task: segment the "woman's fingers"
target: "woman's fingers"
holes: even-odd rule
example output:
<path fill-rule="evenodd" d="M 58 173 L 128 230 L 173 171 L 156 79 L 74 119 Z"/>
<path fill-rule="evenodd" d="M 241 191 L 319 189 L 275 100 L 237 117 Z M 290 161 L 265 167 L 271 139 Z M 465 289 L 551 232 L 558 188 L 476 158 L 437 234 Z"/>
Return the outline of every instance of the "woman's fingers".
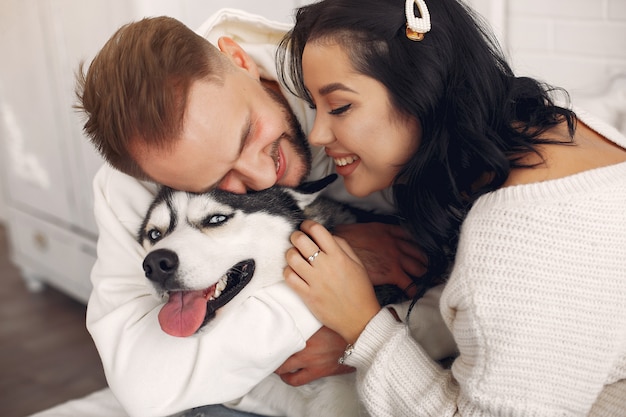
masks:
<path fill-rule="evenodd" d="M 330 232 L 326 228 L 320 224 L 314 221 L 310 220 L 306 220 L 301 223 L 300 230 L 319 247 L 322 252 L 327 252 L 335 250 L 336 244 L 334 238 Z"/>
<path fill-rule="evenodd" d="M 306 280 L 293 270 L 291 266 L 287 265 L 284 269 L 283 274 L 285 281 L 296 293 L 302 297 L 306 295 L 309 286 Z"/>
<path fill-rule="evenodd" d="M 301 257 L 311 263 L 322 253 L 321 249 L 309 236 L 304 233 L 300 231 L 296 231 L 292 233 L 290 238 L 291 242 L 297 250 Z"/>

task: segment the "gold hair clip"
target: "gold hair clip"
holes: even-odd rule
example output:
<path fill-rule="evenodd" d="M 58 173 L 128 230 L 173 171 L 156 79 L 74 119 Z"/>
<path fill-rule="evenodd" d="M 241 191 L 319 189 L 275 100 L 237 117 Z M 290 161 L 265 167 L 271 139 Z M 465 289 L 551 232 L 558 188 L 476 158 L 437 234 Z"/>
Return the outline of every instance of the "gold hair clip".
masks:
<path fill-rule="evenodd" d="M 406 26 L 406 34 L 407 38 L 413 41 L 420 41 L 424 39 L 424 34 L 431 30 L 431 26 L 430 13 L 424 0 L 406 0 L 405 7 L 405 12 L 407 21 Z M 420 15 L 420 17 L 415 15 L 414 6 L 416 5 Z"/>

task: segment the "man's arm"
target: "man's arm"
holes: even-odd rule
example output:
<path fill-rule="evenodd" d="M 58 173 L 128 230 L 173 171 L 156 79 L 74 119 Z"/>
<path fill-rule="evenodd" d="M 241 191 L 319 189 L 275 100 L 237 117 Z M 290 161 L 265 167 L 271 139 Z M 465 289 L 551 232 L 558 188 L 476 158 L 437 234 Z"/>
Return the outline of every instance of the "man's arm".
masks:
<path fill-rule="evenodd" d="M 282 282 L 263 290 L 243 303 L 238 311 L 224 317 L 208 331 L 188 338 L 177 338 L 165 334 L 158 325 L 157 315 L 162 303 L 154 294 L 151 284 L 143 275 L 141 264 L 145 253 L 134 237 L 153 194 L 153 189 L 107 167 L 100 171 L 94 181 L 96 219 L 99 226 L 98 259 L 92 273 L 93 291 L 88 305 L 87 326 L 99 351 L 109 385 L 120 402 L 131 416 L 147 417 L 170 414 L 199 405 L 221 403 L 239 398 L 275 369 L 290 355 L 304 347 L 306 339 L 319 328 L 319 324 L 295 294 Z"/>
<path fill-rule="evenodd" d="M 346 342 L 339 334 L 324 326 L 306 341 L 306 347 L 290 356 L 276 371 L 283 381 L 288 384 L 294 386 L 299 386 L 305 384 L 322 377 L 347 373 L 354 372 L 354 368 L 344 365 L 339 365 L 338 360 L 343 354 L 346 346 Z"/>

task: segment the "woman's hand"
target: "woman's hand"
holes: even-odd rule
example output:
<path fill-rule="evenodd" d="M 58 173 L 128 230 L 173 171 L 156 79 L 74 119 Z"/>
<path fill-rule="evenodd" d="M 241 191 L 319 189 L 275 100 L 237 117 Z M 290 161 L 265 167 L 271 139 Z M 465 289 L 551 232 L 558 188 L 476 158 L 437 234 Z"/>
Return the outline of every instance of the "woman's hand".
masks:
<path fill-rule="evenodd" d="M 362 263 L 348 244 L 341 238 L 332 236 L 328 230 L 318 223 L 308 220 L 302 222 L 301 231 L 295 231 L 291 236 L 291 241 L 294 246 L 286 252 L 287 266 L 284 271 L 284 276 L 288 285 L 297 292 L 313 313 L 323 324 L 340 334 L 349 343 L 354 343 L 367 324 L 380 309 L 372 284 Z"/>

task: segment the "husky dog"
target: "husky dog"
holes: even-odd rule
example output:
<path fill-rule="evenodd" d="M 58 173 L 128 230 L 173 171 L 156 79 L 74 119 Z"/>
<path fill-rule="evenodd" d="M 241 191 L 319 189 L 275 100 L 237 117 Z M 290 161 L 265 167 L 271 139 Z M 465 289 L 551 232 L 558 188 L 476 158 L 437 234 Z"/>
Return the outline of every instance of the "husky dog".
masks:
<path fill-rule="evenodd" d="M 320 197 L 319 192 L 337 177 L 330 176 L 322 180 L 293 189 L 278 186 L 258 192 L 238 195 L 219 190 L 198 194 L 163 188 L 152 203 L 138 235 L 138 240 L 148 252 L 143 263 L 145 274 L 160 295 L 169 298 L 159 313 L 159 322 L 164 332 L 179 337 L 192 336 L 199 331 L 210 332 L 212 325 L 258 289 L 283 279 L 286 251 L 291 245 L 289 237 L 305 218 L 313 219 L 332 229 L 333 225 L 355 222 L 355 216 L 346 206 Z M 275 375 L 271 375 L 255 387 L 249 396 L 288 417 L 321 416 L 338 416 L 345 417 L 362 415 L 355 391 L 353 374 L 323 378 L 301 387 L 293 387 L 284 383 Z M 203 416 L 202 408 L 189 411 L 184 416 Z"/>

